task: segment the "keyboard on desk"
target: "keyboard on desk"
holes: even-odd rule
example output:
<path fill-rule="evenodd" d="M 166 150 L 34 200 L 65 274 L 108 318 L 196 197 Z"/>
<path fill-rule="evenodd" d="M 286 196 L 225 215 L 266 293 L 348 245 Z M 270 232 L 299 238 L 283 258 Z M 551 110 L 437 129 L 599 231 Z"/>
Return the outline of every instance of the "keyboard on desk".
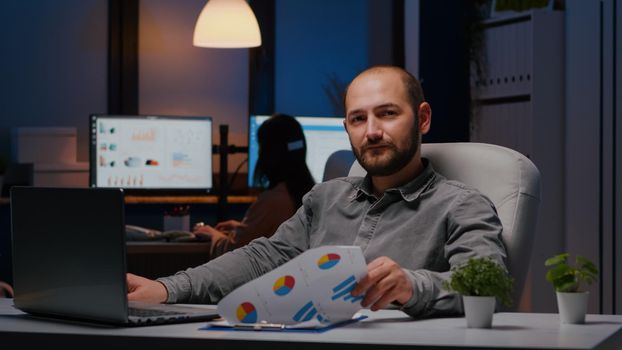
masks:
<path fill-rule="evenodd" d="M 180 322 L 205 321 L 213 319 L 218 317 L 217 308 L 193 307 L 181 305 L 163 304 L 150 304 L 135 302 L 131 302 L 128 308 L 128 320 L 131 325 L 136 325 L 159 324 Z"/>
<path fill-rule="evenodd" d="M 184 313 L 175 311 L 171 311 L 155 309 L 145 309 L 129 307 L 128 310 L 129 316 L 138 317 L 152 317 L 165 316 L 184 315 Z"/>

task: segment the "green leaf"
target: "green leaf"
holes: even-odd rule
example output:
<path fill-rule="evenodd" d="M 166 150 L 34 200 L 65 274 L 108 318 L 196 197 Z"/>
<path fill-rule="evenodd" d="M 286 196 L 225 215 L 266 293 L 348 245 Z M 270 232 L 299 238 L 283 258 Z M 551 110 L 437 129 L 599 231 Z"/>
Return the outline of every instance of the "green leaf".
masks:
<path fill-rule="evenodd" d="M 588 259 L 582 256 L 577 256 L 575 260 L 576 264 L 572 265 L 568 263 L 569 253 L 562 253 L 547 259 L 545 265 L 550 267 L 545 276 L 546 280 L 553 284 L 555 290 L 562 292 L 578 292 L 582 283 L 590 284 L 597 279 L 598 270 L 594 264 Z"/>
<path fill-rule="evenodd" d="M 566 263 L 567 259 L 569 255 L 568 253 L 564 253 L 557 255 L 550 258 L 545 261 L 545 266 L 549 266 L 556 265 L 563 263 Z"/>
<path fill-rule="evenodd" d="M 575 272 L 576 271 L 569 266 L 567 265 L 558 265 L 550 269 L 547 273 L 547 280 L 553 282 L 557 279 L 562 278 L 567 275 L 569 275 L 573 276 Z M 550 280 L 549 278 L 550 275 Z"/>
<path fill-rule="evenodd" d="M 577 263 L 580 265 L 581 269 L 583 269 L 588 271 L 594 275 L 598 275 L 598 270 L 596 266 L 590 261 L 584 257 L 582 256 L 577 256 L 576 259 Z"/>

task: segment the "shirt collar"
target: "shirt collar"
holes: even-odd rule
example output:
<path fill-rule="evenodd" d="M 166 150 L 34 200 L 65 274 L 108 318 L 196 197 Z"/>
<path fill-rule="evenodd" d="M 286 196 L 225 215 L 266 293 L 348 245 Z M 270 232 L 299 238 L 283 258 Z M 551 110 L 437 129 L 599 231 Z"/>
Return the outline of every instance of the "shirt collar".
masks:
<path fill-rule="evenodd" d="M 424 167 L 422 172 L 414 179 L 402 186 L 394 188 L 390 188 L 385 191 L 387 193 L 398 193 L 406 202 L 411 202 L 417 199 L 430 182 L 435 178 L 436 173 L 433 168 L 431 163 L 427 158 L 422 158 L 422 162 Z M 355 198 L 358 198 L 363 195 L 370 197 L 374 197 L 371 176 L 367 173 L 363 180 L 358 187 Z"/>

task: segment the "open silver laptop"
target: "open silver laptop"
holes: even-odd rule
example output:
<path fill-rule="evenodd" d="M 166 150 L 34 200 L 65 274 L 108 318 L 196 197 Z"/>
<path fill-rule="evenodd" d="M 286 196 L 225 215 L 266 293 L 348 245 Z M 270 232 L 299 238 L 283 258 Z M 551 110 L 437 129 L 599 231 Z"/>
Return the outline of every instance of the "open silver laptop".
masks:
<path fill-rule="evenodd" d="M 125 224 L 124 211 L 124 192 L 118 189 L 84 188 L 57 188 L 13 187 L 10 192 L 11 224 L 13 248 L 14 303 L 17 308 L 30 314 L 121 325 L 141 325 L 208 320 L 218 317 L 216 308 L 202 308 L 186 306 L 154 304 L 137 304 L 127 301 Z"/>

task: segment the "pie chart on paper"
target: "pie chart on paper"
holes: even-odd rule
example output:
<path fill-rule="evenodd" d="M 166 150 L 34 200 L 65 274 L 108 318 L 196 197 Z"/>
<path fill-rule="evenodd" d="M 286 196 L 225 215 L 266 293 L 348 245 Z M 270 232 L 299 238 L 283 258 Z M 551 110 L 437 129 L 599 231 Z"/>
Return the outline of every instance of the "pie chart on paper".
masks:
<path fill-rule="evenodd" d="M 294 288 L 295 282 L 294 276 L 286 275 L 277 279 L 273 286 L 273 290 L 276 295 L 280 296 L 284 296 L 291 292 L 291 290 Z"/>
<path fill-rule="evenodd" d="M 245 302 L 241 304 L 240 304 L 237 309 L 237 318 L 240 322 L 245 323 L 256 323 L 257 321 L 257 312 L 254 306 L 254 305 L 249 302 Z"/>
<path fill-rule="evenodd" d="M 317 264 L 320 269 L 325 270 L 329 269 L 333 267 L 338 264 L 341 258 L 338 254 L 330 253 L 325 255 L 324 255 L 318 260 Z"/>

